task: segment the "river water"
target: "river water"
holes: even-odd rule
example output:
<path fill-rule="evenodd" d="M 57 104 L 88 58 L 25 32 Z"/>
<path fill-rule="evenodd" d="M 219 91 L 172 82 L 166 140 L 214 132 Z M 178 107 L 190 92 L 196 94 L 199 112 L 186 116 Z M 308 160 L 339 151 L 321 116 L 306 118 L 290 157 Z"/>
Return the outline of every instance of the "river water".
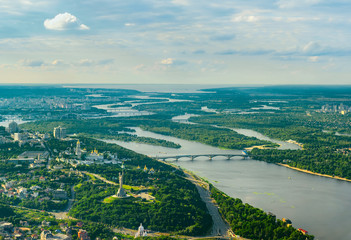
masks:
<path fill-rule="evenodd" d="M 294 143 L 290 142 L 282 141 L 270 138 L 256 131 L 248 129 L 238 128 L 231 128 L 214 125 L 212 125 L 212 126 L 220 128 L 226 128 L 236 132 L 243 135 L 250 137 L 254 137 L 260 140 L 263 140 L 279 144 L 278 150 L 279 149 L 285 149 L 298 150 L 302 148 L 298 145 Z M 182 115 L 176 116 L 172 118 L 172 121 L 180 123 L 191 124 L 197 124 L 188 120 L 190 118 L 194 116 L 198 116 L 200 115 L 192 114 L 186 114 Z"/>
<path fill-rule="evenodd" d="M 107 111 L 108 113 L 112 113 L 112 115 L 107 115 L 103 117 L 120 117 L 141 116 L 150 115 L 154 114 L 152 112 L 144 111 L 140 111 L 134 108 L 135 107 L 140 105 L 144 105 L 162 103 L 183 102 L 188 102 L 191 100 L 175 99 L 167 98 L 155 97 L 151 97 L 146 95 L 143 95 L 139 96 L 131 96 L 129 97 L 134 98 L 137 100 L 125 101 L 123 103 L 105 104 L 92 106 L 98 109 L 102 109 Z M 138 100 L 154 100 L 152 101 L 145 101 L 147 102 L 137 101 Z M 122 106 L 125 104 L 129 104 L 132 106 Z M 100 116 L 96 117 L 90 117 L 93 118 L 103 118 Z"/>
<path fill-rule="evenodd" d="M 221 190 L 233 197 L 239 198 L 246 202 L 267 212 L 272 212 L 279 218 L 289 218 L 293 223 L 293 227 L 306 229 L 309 233 L 315 235 L 318 240 L 351 240 L 351 183 L 303 173 L 276 165 L 254 160 L 244 160 L 239 157 L 228 160 L 222 157 L 217 157 L 210 161 L 205 157 L 200 157 L 193 161 L 185 158 L 173 163 L 191 171 L 208 180 Z M 115 143 L 137 152 L 154 157 L 159 156 L 191 154 L 222 153 L 242 153 L 238 150 L 224 150 L 199 143 L 153 133 L 135 128 L 137 136 L 150 137 L 172 141 L 181 145 L 180 149 L 175 149 L 136 143 L 111 140 L 106 142 Z"/>
<path fill-rule="evenodd" d="M 12 116 L 6 115 L 4 116 L 3 117 L 2 121 L 0 121 L 0 126 L 6 127 L 7 128 L 12 121 L 14 121 L 18 124 L 20 124 L 25 123 L 30 121 L 23 120 L 21 117 L 17 116 Z"/>

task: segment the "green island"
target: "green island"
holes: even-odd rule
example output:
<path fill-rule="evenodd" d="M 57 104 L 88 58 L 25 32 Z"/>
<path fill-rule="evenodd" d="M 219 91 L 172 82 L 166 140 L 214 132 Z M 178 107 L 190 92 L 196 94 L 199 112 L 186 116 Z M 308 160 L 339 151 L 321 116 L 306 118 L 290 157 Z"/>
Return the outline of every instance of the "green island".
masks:
<path fill-rule="evenodd" d="M 307 116 L 305 112 L 301 118 L 288 111 L 280 114 L 267 114 L 250 117 L 242 115 L 216 115 L 192 118 L 192 121 L 204 124 L 216 124 L 227 127 L 253 129 L 270 137 L 283 140 L 294 140 L 302 146 L 302 150 L 293 150 L 261 149 L 255 148 L 249 154 L 255 159 L 273 163 L 287 164 L 289 166 L 322 174 L 341 177 L 342 178 L 351 179 L 351 156 L 346 153 L 351 143 L 351 136 L 335 135 L 335 131 L 323 132 L 321 126 L 321 122 L 317 120 L 322 117 L 322 113 L 314 113 Z M 335 118 L 329 118 L 326 125 L 336 122 Z"/>
<path fill-rule="evenodd" d="M 122 122 L 113 118 L 85 120 L 81 120 L 47 121 L 41 121 L 31 122 L 23 124 L 23 127 L 30 129 L 34 131 L 45 132 L 51 132 L 52 129 L 57 126 L 61 126 L 66 128 L 69 134 L 79 133 L 79 136 L 101 139 L 118 140 L 128 142 L 132 142 L 143 143 L 158 146 L 173 148 L 180 148 L 180 145 L 169 141 L 147 137 L 143 137 L 137 136 L 133 134 L 134 130 L 127 127 L 133 127 L 132 123 L 128 124 L 128 122 Z"/>
<path fill-rule="evenodd" d="M 183 124 L 174 122 L 167 120 L 159 121 L 161 120 L 154 121 L 143 121 L 140 127 L 145 130 L 165 135 L 168 135 L 192 141 L 196 141 L 213 146 L 228 149 L 242 149 L 253 146 L 258 145 L 263 145 L 269 147 L 275 147 L 279 145 L 267 141 L 259 140 L 255 138 L 251 137 L 247 137 L 241 134 L 239 134 L 229 129 L 219 128 L 211 126 L 201 125 Z"/>

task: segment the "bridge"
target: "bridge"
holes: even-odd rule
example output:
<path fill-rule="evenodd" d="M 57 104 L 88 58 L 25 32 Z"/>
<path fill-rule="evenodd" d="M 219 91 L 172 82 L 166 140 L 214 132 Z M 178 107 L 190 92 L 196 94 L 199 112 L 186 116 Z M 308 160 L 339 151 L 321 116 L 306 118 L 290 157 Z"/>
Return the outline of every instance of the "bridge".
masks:
<path fill-rule="evenodd" d="M 192 155 L 182 155 L 164 156 L 156 156 L 156 159 L 164 161 L 173 159 L 176 161 L 183 158 L 189 159 L 192 161 L 199 157 L 206 157 L 210 160 L 212 160 L 217 157 L 224 157 L 228 160 L 229 160 L 234 157 L 243 157 L 243 159 L 245 159 L 249 157 L 247 154 L 194 154 Z"/>

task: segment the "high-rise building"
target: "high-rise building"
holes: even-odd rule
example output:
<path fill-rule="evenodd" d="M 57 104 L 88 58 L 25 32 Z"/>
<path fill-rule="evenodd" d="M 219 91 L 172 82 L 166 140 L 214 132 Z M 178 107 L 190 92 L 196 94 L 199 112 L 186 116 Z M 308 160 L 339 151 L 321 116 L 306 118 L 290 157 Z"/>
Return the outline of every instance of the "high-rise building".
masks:
<path fill-rule="evenodd" d="M 60 139 L 62 139 L 66 137 L 66 128 L 62 128 L 61 126 L 54 128 L 53 134 L 55 138 Z"/>
<path fill-rule="evenodd" d="M 8 131 L 9 129 L 9 133 L 15 133 L 19 132 L 19 128 L 17 123 L 13 121 L 9 124 Z"/>
<path fill-rule="evenodd" d="M 75 153 L 78 157 L 81 157 L 81 153 L 80 142 L 79 139 L 76 144 Z"/>
<path fill-rule="evenodd" d="M 22 134 L 20 133 L 14 133 L 13 135 L 14 141 L 21 141 L 22 139 Z"/>

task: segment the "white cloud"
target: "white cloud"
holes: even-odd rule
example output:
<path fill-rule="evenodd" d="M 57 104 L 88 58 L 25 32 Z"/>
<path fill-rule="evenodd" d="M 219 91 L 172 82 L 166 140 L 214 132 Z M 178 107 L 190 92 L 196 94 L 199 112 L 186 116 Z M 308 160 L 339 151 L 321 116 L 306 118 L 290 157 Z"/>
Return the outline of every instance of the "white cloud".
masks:
<path fill-rule="evenodd" d="M 172 0 L 171 2 L 176 5 L 188 6 L 189 5 L 189 1 L 187 0 Z"/>
<path fill-rule="evenodd" d="M 79 30 L 89 30 L 90 29 L 87 25 L 83 24 L 81 24 L 79 28 L 81 29 Z"/>
<path fill-rule="evenodd" d="M 44 61 L 40 60 L 33 60 L 23 59 L 19 61 L 20 65 L 27 67 L 40 67 L 45 65 Z"/>
<path fill-rule="evenodd" d="M 169 58 L 161 60 L 161 64 L 165 65 L 169 65 L 173 64 L 174 60 L 173 58 Z"/>
<path fill-rule="evenodd" d="M 268 11 L 259 9 L 255 9 L 253 10 L 249 10 L 243 11 L 235 15 L 234 16 L 232 19 L 233 22 L 245 22 L 252 23 L 260 21 L 265 19 L 267 17 L 262 16 L 262 13 L 268 13 L 266 12 Z"/>
<path fill-rule="evenodd" d="M 123 24 L 127 27 L 131 27 L 136 25 L 133 23 L 127 23 Z"/>
<path fill-rule="evenodd" d="M 69 13 L 65 12 L 66 13 L 61 13 L 55 16 L 54 18 L 45 20 L 44 23 L 45 28 L 51 30 L 58 30 L 58 31 L 74 29 L 85 30 L 89 30 L 89 27 L 84 24 L 81 24 L 78 19 L 78 18 L 73 15 Z"/>
<path fill-rule="evenodd" d="M 89 59 L 81 59 L 78 64 L 80 66 L 87 66 L 85 67 L 89 66 L 92 66 L 94 63 L 94 61 Z"/>
<path fill-rule="evenodd" d="M 50 63 L 54 66 L 61 66 L 65 65 L 63 61 L 59 59 L 56 59 L 54 60 Z"/>
<path fill-rule="evenodd" d="M 317 4 L 321 2 L 321 0 L 278 0 L 276 4 L 277 4 L 279 8 L 288 9 L 286 8 L 291 8 L 304 7 L 313 5 Z"/>
<path fill-rule="evenodd" d="M 311 62 L 316 62 L 320 59 L 319 58 L 318 56 L 312 56 L 307 59 Z"/>
<path fill-rule="evenodd" d="M 37 10 L 39 9 L 43 10 L 46 8 L 50 7 L 51 4 L 52 6 L 52 1 L 38 0 L 0 0 L 0 12 L 11 15 L 22 15 L 26 12 L 33 10 Z"/>
<path fill-rule="evenodd" d="M 258 22 L 261 18 L 262 17 L 251 15 L 236 15 L 238 16 L 234 16 L 232 20 L 234 22 Z"/>
<path fill-rule="evenodd" d="M 74 65 L 79 66 L 87 67 L 100 66 L 105 66 L 110 65 L 114 63 L 114 59 L 103 59 L 98 61 L 96 60 L 86 59 L 82 59 L 76 64 Z"/>
<path fill-rule="evenodd" d="M 303 50 L 304 53 L 310 54 L 317 53 L 322 50 L 321 46 L 318 43 L 314 42 L 310 42 L 304 46 L 302 50 Z"/>

